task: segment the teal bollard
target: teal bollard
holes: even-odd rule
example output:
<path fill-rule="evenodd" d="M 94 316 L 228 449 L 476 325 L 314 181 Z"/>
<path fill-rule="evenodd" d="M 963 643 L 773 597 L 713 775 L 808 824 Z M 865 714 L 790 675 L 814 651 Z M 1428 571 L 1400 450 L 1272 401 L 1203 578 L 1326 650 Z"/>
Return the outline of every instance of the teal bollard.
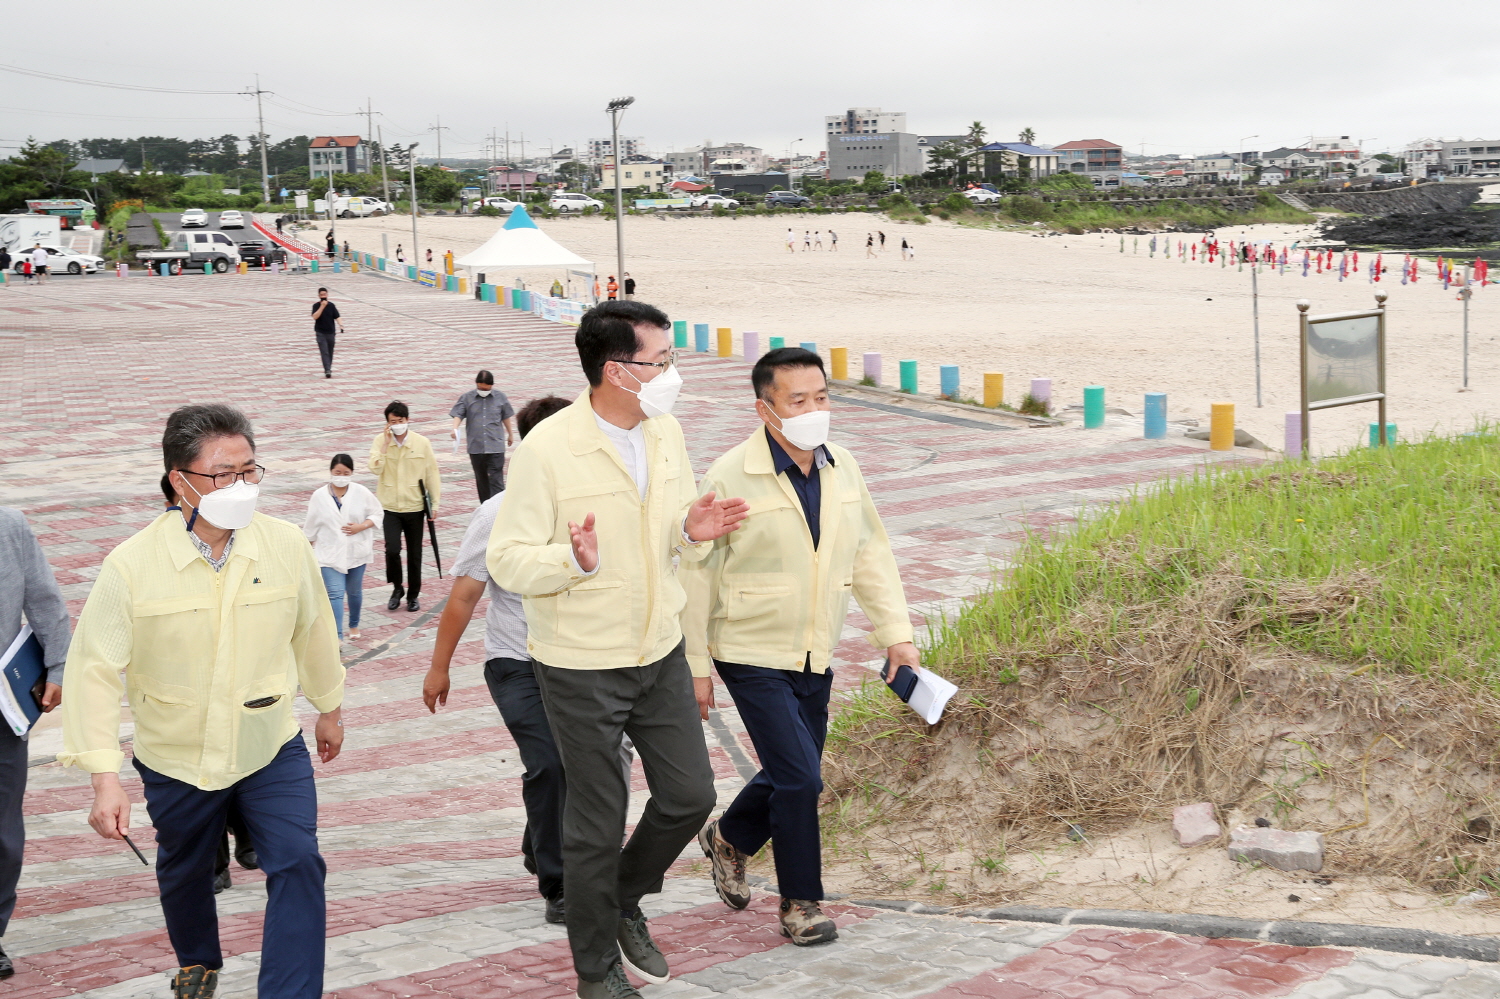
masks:
<path fill-rule="evenodd" d="M 333 266 L 334 273 L 341 273 L 342 270 L 341 261 L 335 259 Z"/>
<path fill-rule="evenodd" d="M 1099 428 L 1104 426 L 1105 420 L 1105 386 L 1096 385 L 1084 387 L 1084 428 Z"/>
<path fill-rule="evenodd" d="M 916 394 L 918 390 L 918 362 L 914 359 L 908 359 L 899 361 L 900 381 L 900 391 L 909 394 Z"/>
<path fill-rule="evenodd" d="M 1165 439 L 1167 428 L 1167 397 L 1165 393 L 1155 392 L 1145 393 L 1144 406 L 1144 439 Z"/>
<path fill-rule="evenodd" d="M 315 258 L 310 260 L 310 273 L 319 273 L 321 268 L 320 261 Z"/>
<path fill-rule="evenodd" d="M 941 394 L 951 400 L 956 400 L 959 394 L 960 386 L 959 365 L 940 365 L 940 388 Z"/>
<path fill-rule="evenodd" d="M 1369 446 L 1373 448 L 1379 447 L 1379 423 L 1369 423 Z M 1394 444 L 1397 438 L 1397 425 L 1393 423 L 1386 423 L 1386 440 L 1387 446 Z"/>
<path fill-rule="evenodd" d="M 800 348 L 813 353 L 817 353 L 817 346 L 816 342 L 804 342 L 799 343 Z"/>
<path fill-rule="evenodd" d="M 694 324 L 695 352 L 709 352 L 709 324 Z"/>
<path fill-rule="evenodd" d="M 687 334 L 687 321 L 673 321 L 674 349 L 686 349 L 688 345 Z"/>
<path fill-rule="evenodd" d="M 777 350 L 785 347 L 785 337 L 774 336 L 769 338 L 769 346 L 768 350 Z"/>
<path fill-rule="evenodd" d="M 203 271 L 205 275 L 212 275 L 212 265 L 208 262 L 203 263 Z"/>

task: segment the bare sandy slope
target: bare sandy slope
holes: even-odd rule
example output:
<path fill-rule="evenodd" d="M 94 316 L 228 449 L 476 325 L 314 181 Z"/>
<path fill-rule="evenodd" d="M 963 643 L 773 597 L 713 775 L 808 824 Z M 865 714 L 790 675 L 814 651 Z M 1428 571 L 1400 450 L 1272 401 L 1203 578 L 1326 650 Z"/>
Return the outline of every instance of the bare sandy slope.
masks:
<path fill-rule="evenodd" d="M 682 319 L 816 342 L 824 354 L 832 345 L 884 354 L 886 384 L 896 381 L 898 359 L 919 359 L 922 391 L 937 391 L 939 363 L 960 364 L 964 394 L 979 397 L 983 371 L 1005 372 L 1007 401 L 1017 403 L 1032 377 L 1052 377 L 1055 406 L 1081 402 L 1083 385 L 1104 384 L 1111 404 L 1139 414 L 1143 392 L 1166 391 L 1171 419 L 1208 419 L 1211 402 L 1234 401 L 1240 425 L 1275 448 L 1283 441 L 1283 415 L 1298 406 L 1296 299 L 1307 297 L 1315 314 L 1370 307 L 1376 289 L 1362 277 L 1340 283 L 1332 276 L 1260 275 L 1264 408 L 1256 410 L 1249 271 L 1149 257 L 1129 236 L 1122 256 L 1117 235 L 1042 237 L 934 222 L 924 226 L 859 215 L 809 217 L 805 224 L 838 229 L 840 250 L 816 252 L 786 252 L 784 218 L 626 218 L 626 267 L 640 283 L 640 296 Z M 1461 393 L 1461 304 L 1432 277 L 1430 266 L 1419 284 L 1405 287 L 1389 273 L 1379 287 L 1390 293 L 1389 416 L 1406 439 L 1433 430 L 1458 432 L 1500 412 L 1500 286 L 1479 290 L 1471 307 L 1470 393 Z M 543 220 L 541 228 L 609 274 L 614 271 L 614 224 L 600 218 Z M 486 240 L 502 223 L 497 219 L 433 217 L 420 220 L 421 248 L 462 253 Z M 1361 440 L 1376 410 L 1371 404 L 1314 415 L 1314 446 L 1319 451 L 1340 450 Z M 399 217 L 339 222 L 339 235 L 358 249 L 380 253 L 382 230 L 410 251 L 410 219 Z M 1221 238 L 1289 240 L 1308 232 L 1292 225 L 1224 229 Z M 867 259 L 863 239 L 878 228 L 887 234 L 885 253 Z M 916 246 L 916 261 L 903 262 L 897 248 L 904 237 Z M 550 285 L 551 275 L 533 274 L 532 288 Z"/>

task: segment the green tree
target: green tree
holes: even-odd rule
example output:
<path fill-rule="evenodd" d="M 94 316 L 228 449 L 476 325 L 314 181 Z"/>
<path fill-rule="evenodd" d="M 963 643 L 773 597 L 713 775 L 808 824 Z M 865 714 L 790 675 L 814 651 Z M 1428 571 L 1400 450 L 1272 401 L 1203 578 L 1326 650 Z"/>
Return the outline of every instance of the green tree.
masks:
<path fill-rule="evenodd" d="M 871 195 L 882 195 L 886 193 L 887 180 L 883 171 L 871 170 L 865 172 L 863 182 L 860 186 L 861 192 Z"/>
<path fill-rule="evenodd" d="M 416 171 L 416 180 L 419 198 L 432 202 L 443 203 L 455 200 L 460 189 L 464 186 L 460 177 L 454 173 L 436 166 L 417 166 Z"/>
<path fill-rule="evenodd" d="M 959 161 L 960 174 L 967 176 L 971 163 L 980 159 L 984 155 L 978 151 L 986 144 L 986 137 L 987 131 L 982 122 L 973 121 L 961 142 L 963 149 L 963 155 Z"/>
<path fill-rule="evenodd" d="M 931 148 L 928 155 L 929 162 L 933 164 L 932 172 L 941 176 L 952 176 L 952 170 L 943 164 L 957 164 L 965 155 L 964 150 L 958 142 L 952 140 L 939 143 Z"/>
<path fill-rule="evenodd" d="M 1018 138 L 1020 142 L 1029 145 L 1034 144 L 1036 136 L 1034 129 L 1027 127 L 1021 131 Z"/>
<path fill-rule="evenodd" d="M 39 145 L 33 140 L 29 140 L 19 154 L 5 161 L 0 161 L 0 211 L 25 212 L 25 200 L 43 198 L 70 198 L 88 194 L 89 175 L 74 169 L 76 162 L 57 149 Z"/>

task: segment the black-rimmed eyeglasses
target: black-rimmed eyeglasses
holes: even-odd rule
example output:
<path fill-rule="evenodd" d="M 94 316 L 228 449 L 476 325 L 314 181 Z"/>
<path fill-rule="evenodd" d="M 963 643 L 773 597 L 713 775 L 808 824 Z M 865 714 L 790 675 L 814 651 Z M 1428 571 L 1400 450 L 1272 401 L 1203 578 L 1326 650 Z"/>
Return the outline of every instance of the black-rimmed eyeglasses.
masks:
<path fill-rule="evenodd" d="M 648 361 L 642 361 L 626 359 L 617 359 L 617 363 L 655 367 L 663 370 L 675 366 L 678 360 L 678 352 L 674 350 L 669 353 L 667 360 L 658 362 Z"/>
<path fill-rule="evenodd" d="M 182 473 L 211 479 L 217 489 L 224 489 L 230 487 L 237 480 L 242 480 L 250 484 L 259 484 L 268 472 L 264 467 L 257 464 L 253 469 L 239 472 L 201 473 L 185 469 L 177 469 Z"/>

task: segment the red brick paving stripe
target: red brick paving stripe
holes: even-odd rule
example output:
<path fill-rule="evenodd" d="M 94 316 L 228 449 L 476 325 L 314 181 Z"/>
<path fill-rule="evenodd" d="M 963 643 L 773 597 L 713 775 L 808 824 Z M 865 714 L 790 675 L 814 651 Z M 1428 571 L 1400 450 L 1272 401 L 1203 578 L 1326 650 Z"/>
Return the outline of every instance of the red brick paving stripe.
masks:
<path fill-rule="evenodd" d="M 1282 996 L 1352 961 L 1353 952 L 1341 949 L 1293 947 L 1240 940 L 1214 940 L 1157 933 L 1085 928 L 1034 952 L 970 979 L 929 994 L 932 999 L 983 997 L 987 999 L 1060 999 L 1086 996 L 1090 999 L 1223 999 Z"/>
<path fill-rule="evenodd" d="M 439 863 L 453 861 L 513 858 L 521 854 L 521 837 L 413 844 L 405 846 L 330 851 L 323 854 L 329 872 L 366 869 L 409 863 Z M 157 887 L 154 873 L 144 872 L 77 883 L 19 890 L 15 919 L 30 918 L 95 906 L 157 896 Z M 233 863 L 231 868 L 234 885 L 264 882 L 263 872 L 246 870 Z"/>
<path fill-rule="evenodd" d="M 32 955 L 21 960 L 24 968 L 8 982 L 7 999 L 35 999 L 71 995 L 172 969 L 176 959 L 164 927 Z M 328 938 L 433 916 L 536 898 L 535 880 L 530 877 L 427 887 L 328 902 Z M 225 958 L 260 950 L 264 912 L 255 912 L 219 917 L 220 942 Z"/>
<path fill-rule="evenodd" d="M 472 999 L 505 999 L 522 996 L 532 999 L 573 996 L 576 982 L 567 941 L 561 940 L 511 950 L 412 975 L 346 988 L 328 993 L 325 999 L 390 999 L 394 997 Z M 790 945 L 778 932 L 775 897 L 761 895 L 744 911 L 733 911 L 716 902 L 649 920 L 653 938 L 668 959 L 674 977 L 690 974 L 728 961 Z M 873 910 L 829 904 L 825 910 L 842 929 L 874 916 Z"/>

